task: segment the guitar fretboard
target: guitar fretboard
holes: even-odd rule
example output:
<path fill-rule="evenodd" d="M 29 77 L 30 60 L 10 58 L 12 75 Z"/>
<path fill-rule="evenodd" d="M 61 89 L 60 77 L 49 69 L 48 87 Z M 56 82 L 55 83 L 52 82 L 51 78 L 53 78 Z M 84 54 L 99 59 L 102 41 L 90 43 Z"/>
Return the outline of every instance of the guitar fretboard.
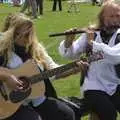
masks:
<path fill-rule="evenodd" d="M 59 67 L 45 71 L 40 73 L 40 74 L 32 76 L 30 79 L 31 79 L 31 83 L 33 84 L 45 79 L 50 78 L 48 77 L 52 77 L 56 75 L 64 73 L 64 72 L 74 68 L 79 66 L 75 63 L 78 61 L 74 61 L 74 62 L 66 64 L 67 65 L 63 65 Z"/>

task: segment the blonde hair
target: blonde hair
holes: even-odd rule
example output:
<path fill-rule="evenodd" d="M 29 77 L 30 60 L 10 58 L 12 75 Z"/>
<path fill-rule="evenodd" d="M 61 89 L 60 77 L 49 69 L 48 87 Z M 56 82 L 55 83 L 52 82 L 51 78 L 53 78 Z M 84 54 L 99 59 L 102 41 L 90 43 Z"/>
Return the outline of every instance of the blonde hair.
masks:
<path fill-rule="evenodd" d="M 44 47 L 39 43 L 35 32 L 33 22 L 28 18 L 23 15 L 12 15 L 12 19 L 10 20 L 8 29 L 5 33 L 4 31 L 4 35 L 1 41 L 0 42 L 0 54 L 2 55 L 6 55 L 8 60 L 10 58 L 12 53 L 14 50 L 14 43 L 15 39 L 16 39 L 20 40 L 21 38 L 22 37 L 23 37 L 28 34 L 27 40 L 28 38 L 28 43 L 26 45 L 26 52 L 29 52 L 34 60 L 35 60 L 39 63 L 43 64 L 46 69 L 48 67 L 45 59 L 45 55 L 47 54 Z"/>
<path fill-rule="evenodd" d="M 20 23 L 21 19 L 19 18 L 30 19 L 28 18 L 23 14 L 21 13 L 9 13 L 7 17 L 5 19 L 4 25 L 2 31 L 3 32 L 7 31 L 8 29 L 14 25 L 18 24 L 19 21 Z"/>

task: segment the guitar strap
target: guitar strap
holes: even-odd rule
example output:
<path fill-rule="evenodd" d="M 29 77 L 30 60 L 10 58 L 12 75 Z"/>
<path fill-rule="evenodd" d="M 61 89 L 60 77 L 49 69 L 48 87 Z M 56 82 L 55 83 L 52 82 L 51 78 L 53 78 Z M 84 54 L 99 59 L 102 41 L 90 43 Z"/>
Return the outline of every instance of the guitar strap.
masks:
<path fill-rule="evenodd" d="M 49 97 L 58 98 L 57 95 L 56 91 L 51 82 L 49 79 L 49 78 L 45 79 L 44 78 L 45 86 L 46 89 L 45 92 L 46 97 Z M 42 71 L 39 66 L 39 69 L 41 73 L 45 71 L 47 70 Z"/>
<path fill-rule="evenodd" d="M 48 98 L 49 97 L 57 98 L 57 94 L 55 89 L 49 79 L 45 79 L 44 82 L 45 82 L 46 90 L 45 94 Z"/>

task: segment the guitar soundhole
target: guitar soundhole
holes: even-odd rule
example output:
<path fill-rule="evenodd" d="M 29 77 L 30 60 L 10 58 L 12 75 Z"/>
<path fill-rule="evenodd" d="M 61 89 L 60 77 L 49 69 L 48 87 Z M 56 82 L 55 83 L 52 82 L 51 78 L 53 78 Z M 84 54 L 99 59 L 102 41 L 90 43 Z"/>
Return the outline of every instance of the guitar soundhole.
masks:
<path fill-rule="evenodd" d="M 31 85 L 28 78 L 26 77 L 21 77 L 19 78 L 23 83 L 23 89 L 19 90 L 15 91 L 17 90 L 13 90 L 9 95 L 9 99 L 10 97 L 11 102 L 16 103 L 17 103 L 23 100 L 29 96 L 31 92 Z"/>

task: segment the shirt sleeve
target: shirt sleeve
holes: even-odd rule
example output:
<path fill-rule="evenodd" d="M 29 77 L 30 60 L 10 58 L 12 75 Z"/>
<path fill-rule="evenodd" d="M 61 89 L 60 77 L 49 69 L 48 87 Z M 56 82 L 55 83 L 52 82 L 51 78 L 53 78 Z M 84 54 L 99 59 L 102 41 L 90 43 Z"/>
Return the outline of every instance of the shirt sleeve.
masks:
<path fill-rule="evenodd" d="M 79 58 L 81 53 L 85 52 L 86 47 L 87 43 L 87 38 L 85 33 L 83 33 L 78 39 L 73 42 L 72 46 L 71 46 L 68 48 L 66 48 L 64 44 L 64 40 L 60 43 L 59 48 L 58 47 L 60 55 L 67 58 L 74 59 Z"/>
<path fill-rule="evenodd" d="M 44 59 L 46 62 L 46 63 L 50 69 L 52 69 L 57 67 L 60 66 L 56 63 L 54 61 L 52 58 L 53 57 L 50 57 L 44 47 L 43 47 L 40 43 L 38 47 L 40 47 L 44 55 Z"/>
<path fill-rule="evenodd" d="M 49 69 L 53 69 L 59 67 L 60 65 L 54 62 L 54 61 L 46 52 L 45 56 L 46 62 L 49 68 Z M 56 75 L 53 76 L 48 78 L 51 80 L 55 80 L 56 79 Z"/>
<path fill-rule="evenodd" d="M 55 60 L 51 59 L 53 58 L 51 57 L 46 53 L 45 55 L 45 59 L 47 64 L 50 69 L 52 69 L 58 67 L 59 65 L 53 61 Z"/>
<path fill-rule="evenodd" d="M 112 47 L 108 46 L 107 44 L 101 43 L 100 43 L 93 41 L 93 52 L 96 52 L 101 51 L 103 53 L 105 61 L 107 62 L 115 65 L 116 64 L 120 64 L 120 43 Z"/>

